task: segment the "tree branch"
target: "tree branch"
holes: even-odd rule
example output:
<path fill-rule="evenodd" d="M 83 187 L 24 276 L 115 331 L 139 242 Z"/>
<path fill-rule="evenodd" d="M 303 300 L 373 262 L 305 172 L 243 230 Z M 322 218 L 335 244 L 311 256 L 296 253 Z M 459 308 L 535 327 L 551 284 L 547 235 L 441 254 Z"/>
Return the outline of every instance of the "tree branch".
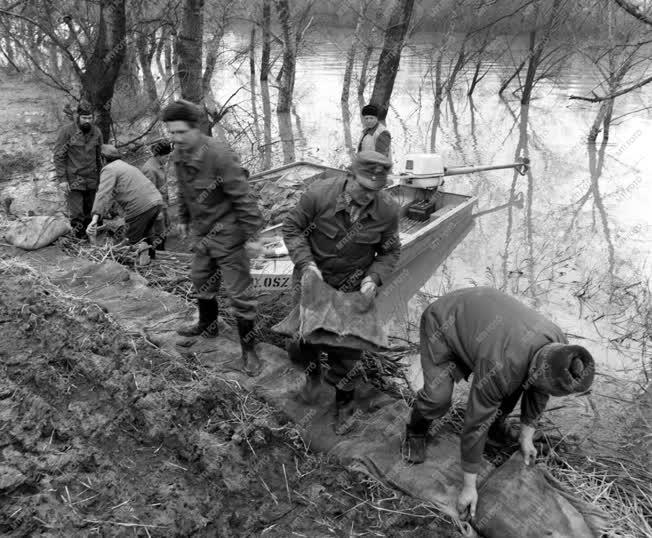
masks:
<path fill-rule="evenodd" d="M 631 4 L 626 0 L 614 0 L 621 8 L 634 17 L 640 21 L 648 25 L 652 26 L 652 17 L 646 13 L 642 12 L 638 7 Z"/>
<path fill-rule="evenodd" d="M 571 100 L 581 100 L 591 102 L 599 102 L 614 99 L 617 97 L 639 88 L 651 82 L 652 82 L 652 76 L 648 77 L 649 78 L 644 79 L 633 85 L 608 95 L 604 96 L 599 96 L 594 93 L 594 97 L 585 97 L 574 95 L 572 95 L 568 98 Z"/>
<path fill-rule="evenodd" d="M 0 14 L 3 14 L 23 20 L 35 26 L 45 33 L 52 41 L 55 44 L 67 55 L 77 75 L 81 78 L 82 74 L 81 68 L 72 54 L 66 46 L 61 41 L 52 30 L 46 27 L 39 22 L 22 15 L 0 8 Z"/>

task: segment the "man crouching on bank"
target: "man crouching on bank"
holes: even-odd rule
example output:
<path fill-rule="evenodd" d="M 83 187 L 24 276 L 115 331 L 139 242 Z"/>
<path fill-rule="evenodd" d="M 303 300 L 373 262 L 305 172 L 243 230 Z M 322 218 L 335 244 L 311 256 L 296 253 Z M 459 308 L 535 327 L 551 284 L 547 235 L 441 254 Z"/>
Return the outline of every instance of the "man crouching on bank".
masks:
<path fill-rule="evenodd" d="M 463 517 L 467 511 L 474 518 L 478 498 L 476 483 L 487 438 L 500 442 L 509 441 L 512 434 L 505 420 L 521 397 L 520 432 L 519 440 L 526 464 L 534 463 L 537 453 L 533 443 L 536 422 L 544 410 L 550 396 L 561 396 L 588 391 L 594 378 L 594 362 L 589 352 L 581 346 L 569 345 L 561 329 L 543 316 L 511 297 L 493 288 L 478 287 L 459 290 L 441 297 L 422 313 L 420 325 L 421 362 L 425 383 L 417 395 L 406 431 L 403 455 L 408 462 L 422 463 L 426 454 L 426 437 L 432 421 L 442 418 L 450 407 L 454 384 L 473 373 L 461 439 L 461 456 L 464 484 L 458 499 L 458 510 Z"/>

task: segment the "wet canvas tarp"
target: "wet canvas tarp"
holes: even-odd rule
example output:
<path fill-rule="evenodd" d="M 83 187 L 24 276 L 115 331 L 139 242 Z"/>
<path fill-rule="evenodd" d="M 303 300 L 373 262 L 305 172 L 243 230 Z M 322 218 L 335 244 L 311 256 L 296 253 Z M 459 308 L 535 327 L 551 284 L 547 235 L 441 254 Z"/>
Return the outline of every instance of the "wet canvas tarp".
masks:
<path fill-rule="evenodd" d="M 363 471 L 405 493 L 433 504 L 446 514 L 456 518 L 455 503 L 461 484 L 459 437 L 444 426 L 429 443 L 426 463 L 411 466 L 402 462 L 400 446 L 408 409 L 403 401 L 394 400 L 368 386 L 362 387 L 357 397 L 361 408 L 353 431 L 345 436 L 335 435 L 334 428 L 333 388 L 323 385 L 320 405 L 311 407 L 298 403 L 292 396 L 303 380 L 303 373 L 291 364 L 283 350 L 269 344 L 258 344 L 258 350 L 265 363 L 262 375 L 254 380 L 239 372 L 226 371 L 225 364 L 239 354 L 239 347 L 232 331 L 221 331 L 220 335 L 232 333 L 234 338 L 221 337 L 203 343 L 194 352 L 198 356 L 210 356 L 207 367 L 217 369 L 283 412 L 296 423 L 307 444 L 314 450 L 331 454 L 343 464 Z M 24 252 L 17 259 L 27 263 L 70 295 L 95 302 L 105 308 L 111 317 L 129 332 L 142 335 L 164 352 L 181 355 L 174 330 L 193 310 L 181 299 L 168 293 L 147 287 L 145 280 L 117 263 L 108 261 L 100 264 L 66 256 L 53 246 L 34 252 Z M 590 506 L 568 500 L 571 496 L 539 469 L 524 470 L 517 456 L 495 471 L 487 461 L 483 463 L 479 476 L 480 503 L 474 525 L 487 537 L 533 536 L 580 537 L 598 535 L 599 519 Z M 533 512 L 545 505 L 545 525 L 533 520 Z M 542 533 L 543 525 L 550 534 Z"/>
<path fill-rule="evenodd" d="M 290 337 L 298 336 L 304 341 L 314 344 L 321 344 L 373 351 L 388 348 L 388 336 L 385 324 L 381 322 L 375 302 L 371 302 L 359 292 L 344 293 L 333 288 L 320 279 L 314 272 L 308 271 L 302 276 L 299 303 L 273 330 Z"/>

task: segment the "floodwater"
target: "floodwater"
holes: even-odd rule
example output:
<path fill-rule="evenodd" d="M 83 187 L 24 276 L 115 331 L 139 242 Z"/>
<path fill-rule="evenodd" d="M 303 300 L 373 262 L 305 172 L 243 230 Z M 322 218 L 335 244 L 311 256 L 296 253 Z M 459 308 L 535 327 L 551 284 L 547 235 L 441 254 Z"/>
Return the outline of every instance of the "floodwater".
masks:
<path fill-rule="evenodd" d="M 652 314 L 649 287 L 652 239 L 652 184 L 648 175 L 652 165 L 652 118 L 648 110 L 618 117 L 650 105 L 650 89 L 617 98 L 609 143 L 588 146 L 585 139 L 599 107 L 590 103 L 567 100 L 570 94 L 588 95 L 596 86 L 596 72 L 576 59 L 556 81 L 543 80 L 536 88 L 530 107 L 522 110 L 518 99 L 506 91 L 504 101 L 497 94 L 500 77 L 512 67 L 509 59 L 493 64 L 471 100 L 466 97 L 466 86 L 441 106 L 442 116 L 435 150 L 444 156 L 445 166 L 511 163 L 519 153 L 531 159 L 530 174 L 521 176 L 508 169 L 447 178 L 444 190 L 478 196 L 476 225 L 410 304 L 410 319 L 397 322 L 395 332 L 416 341 L 415 325 L 424 306 L 437 295 L 469 285 L 492 285 L 515 295 L 556 321 L 567 333 L 571 342 L 586 346 L 598 361 L 598 372 L 592 398 L 563 398 L 554 403 L 562 408 L 550 415 L 579 435 L 589 434 L 593 443 L 607 449 L 616 442 L 614 432 L 624 430 L 631 419 L 626 413 L 647 381 Z M 297 66 L 293 123 L 296 159 L 317 160 L 336 166 L 347 165 L 348 157 L 340 98 L 348 39 L 342 31 L 321 30 L 313 45 L 301 54 Z M 386 122 L 392 134 L 395 171 L 401 171 L 401 159 L 408 153 L 429 152 L 434 100 L 427 72 L 431 62 L 418 52 L 427 48 L 428 36 L 419 36 L 420 46 L 405 49 Z M 225 99 L 249 80 L 248 61 L 236 69 L 232 64 L 216 74 L 216 98 Z M 356 143 L 361 129 L 354 76 L 350 100 L 352 140 Z M 409 357 L 413 386 L 422 384 L 417 356 Z M 234 50 L 245 43 L 237 36 L 230 36 Z M 241 99 L 242 108 L 251 111 L 249 94 Z M 283 163 L 276 151 L 273 164 Z M 263 114 L 259 94 L 258 113 Z M 463 72 L 461 81 L 471 76 Z"/>

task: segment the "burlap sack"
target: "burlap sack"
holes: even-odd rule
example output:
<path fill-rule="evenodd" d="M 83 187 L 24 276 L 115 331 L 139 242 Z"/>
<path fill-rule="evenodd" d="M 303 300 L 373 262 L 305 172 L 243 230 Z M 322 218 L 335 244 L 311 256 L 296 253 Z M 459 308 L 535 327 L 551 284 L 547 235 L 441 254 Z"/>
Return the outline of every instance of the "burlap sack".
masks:
<path fill-rule="evenodd" d="M 54 216 L 32 216 L 30 217 L 24 217 L 16 221 L 11 221 L 5 234 L 5 239 L 11 244 L 26 250 L 34 250 L 42 248 L 51 244 L 61 236 L 71 231 L 71 227 L 68 221 L 62 218 Z"/>

